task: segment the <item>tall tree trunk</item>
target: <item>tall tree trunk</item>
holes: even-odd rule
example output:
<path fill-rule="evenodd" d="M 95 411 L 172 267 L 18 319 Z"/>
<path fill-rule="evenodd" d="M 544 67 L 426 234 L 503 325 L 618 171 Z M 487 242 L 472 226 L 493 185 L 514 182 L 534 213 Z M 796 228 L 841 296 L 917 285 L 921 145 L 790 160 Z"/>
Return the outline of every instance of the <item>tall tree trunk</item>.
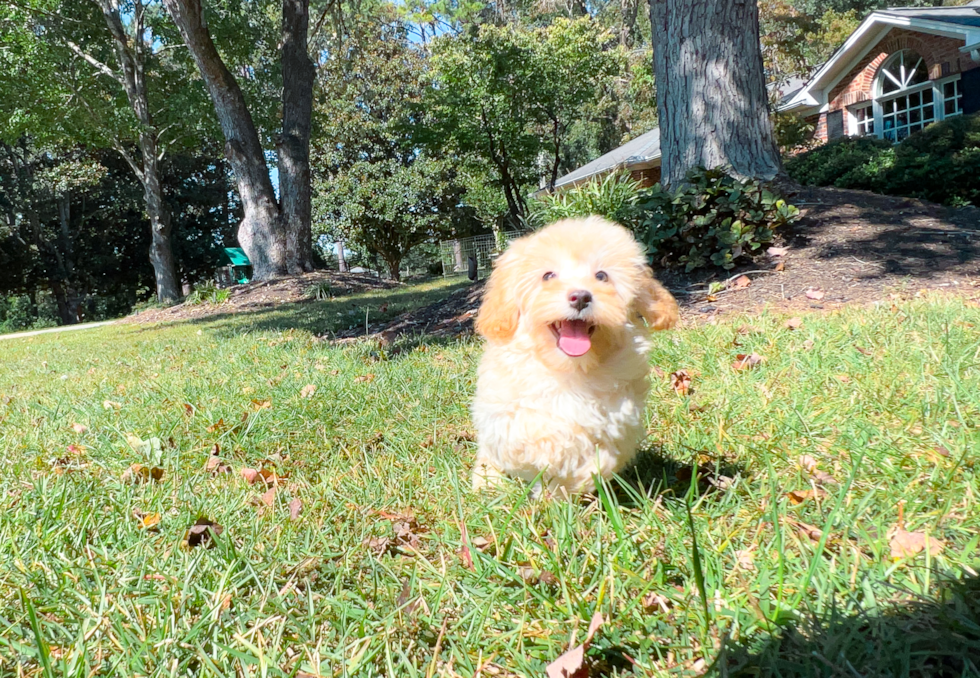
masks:
<path fill-rule="evenodd" d="M 115 55 L 121 71 L 118 78 L 124 89 L 131 107 L 139 122 L 139 144 L 142 163 L 137 163 L 119 143 L 117 148 L 137 175 L 144 189 L 145 206 L 150 223 L 151 233 L 150 261 L 154 269 L 158 300 L 165 302 L 177 302 L 181 297 L 181 289 L 178 280 L 171 242 L 171 215 L 164 199 L 160 174 L 157 132 L 153 122 L 145 76 L 144 37 L 144 5 L 142 0 L 135 2 L 132 12 L 133 36 L 129 35 L 125 29 L 117 0 L 96 0 L 112 36 Z"/>
<path fill-rule="evenodd" d="M 693 167 L 728 167 L 736 177 L 770 180 L 782 174 L 781 161 L 770 120 L 760 44 L 758 6 L 754 0 L 650 0 L 655 75 L 661 135 L 662 179 L 666 185 L 677 185 Z"/>
<path fill-rule="evenodd" d="M 308 54 L 309 0 L 283 0 L 281 65 L 283 80 L 283 127 L 278 146 L 281 217 L 285 233 L 289 273 L 296 274 L 313 270 L 312 258 L 311 202 L 310 145 L 312 110 L 312 96 L 315 77 L 315 67 Z"/>
<path fill-rule="evenodd" d="M 254 279 L 264 279 L 312 269 L 309 146 L 314 68 L 307 54 L 309 0 L 283 0 L 283 46 L 281 55 L 284 78 L 283 103 L 283 130 L 278 149 L 282 206 L 277 201 L 257 131 L 238 83 L 221 59 L 208 29 L 201 0 L 163 0 L 199 69 L 211 97 L 226 140 L 225 152 L 235 174 L 245 214 L 238 231 L 239 242 L 252 262 Z"/>

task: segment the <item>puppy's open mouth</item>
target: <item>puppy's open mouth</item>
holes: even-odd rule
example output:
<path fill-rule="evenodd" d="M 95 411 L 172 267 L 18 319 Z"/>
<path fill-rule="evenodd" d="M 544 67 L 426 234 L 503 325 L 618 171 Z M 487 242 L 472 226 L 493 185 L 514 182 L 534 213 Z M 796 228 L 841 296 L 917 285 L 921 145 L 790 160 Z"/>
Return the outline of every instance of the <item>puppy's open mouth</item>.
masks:
<path fill-rule="evenodd" d="M 558 348 L 567 355 L 571 357 L 580 357 L 589 351 L 591 347 L 591 337 L 595 330 L 595 325 L 584 320 L 563 320 L 551 324 L 550 328 L 555 336 Z"/>

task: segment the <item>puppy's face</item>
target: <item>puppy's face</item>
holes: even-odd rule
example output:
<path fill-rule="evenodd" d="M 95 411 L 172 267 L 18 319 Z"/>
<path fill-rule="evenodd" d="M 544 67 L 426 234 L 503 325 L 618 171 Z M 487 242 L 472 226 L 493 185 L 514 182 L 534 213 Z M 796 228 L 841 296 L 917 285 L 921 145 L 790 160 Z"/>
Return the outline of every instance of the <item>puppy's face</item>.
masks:
<path fill-rule="evenodd" d="M 625 228 L 596 217 L 561 221 L 513 243 L 498 262 L 490 279 L 477 322 L 477 330 L 493 342 L 507 342 L 519 338 L 528 340 L 536 357 L 554 370 L 590 369 L 621 348 L 628 339 L 628 323 L 642 316 L 655 330 L 671 326 L 677 318 L 677 307 L 673 299 L 652 277 L 641 248 Z"/>

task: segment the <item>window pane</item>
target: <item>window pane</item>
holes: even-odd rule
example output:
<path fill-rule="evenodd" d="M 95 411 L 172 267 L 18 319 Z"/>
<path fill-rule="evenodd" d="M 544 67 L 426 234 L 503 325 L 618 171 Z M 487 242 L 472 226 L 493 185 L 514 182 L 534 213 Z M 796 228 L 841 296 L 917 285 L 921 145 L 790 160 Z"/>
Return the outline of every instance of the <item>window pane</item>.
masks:
<path fill-rule="evenodd" d="M 933 103 L 933 91 L 930 87 L 930 89 L 924 90 L 922 94 L 923 103 L 928 104 Z"/>
<path fill-rule="evenodd" d="M 933 121 L 935 117 L 935 108 L 931 105 L 922 109 L 922 117 L 923 121 L 927 123 Z"/>
<path fill-rule="evenodd" d="M 921 118 L 921 114 L 920 109 L 914 109 L 909 112 L 909 118 L 910 122 L 915 123 L 920 122 Z"/>
<path fill-rule="evenodd" d="M 917 132 L 922 129 L 922 125 L 920 124 L 914 124 L 909 127 L 911 133 Z"/>
<path fill-rule="evenodd" d="M 894 100 L 890 100 L 883 103 L 883 112 L 886 114 L 890 114 L 894 112 L 895 108 L 895 104 Z"/>
<path fill-rule="evenodd" d="M 920 93 L 914 93 L 909 95 L 909 107 L 916 107 L 920 105 Z"/>
<path fill-rule="evenodd" d="M 908 101 L 907 97 L 902 96 L 895 100 L 897 110 L 902 111 L 906 110 Z"/>
<path fill-rule="evenodd" d="M 913 76 L 909 85 L 922 83 L 928 81 L 929 78 L 928 73 L 928 69 L 923 59 L 919 59 Z"/>
<path fill-rule="evenodd" d="M 948 82 L 943 84 L 943 94 L 945 98 L 950 98 L 955 96 L 955 82 Z"/>
<path fill-rule="evenodd" d="M 956 101 L 951 99 L 944 102 L 944 111 L 945 115 L 949 115 L 956 112 Z"/>
<path fill-rule="evenodd" d="M 892 141 L 895 141 L 895 134 L 894 130 L 886 130 L 884 133 L 884 137 Z"/>

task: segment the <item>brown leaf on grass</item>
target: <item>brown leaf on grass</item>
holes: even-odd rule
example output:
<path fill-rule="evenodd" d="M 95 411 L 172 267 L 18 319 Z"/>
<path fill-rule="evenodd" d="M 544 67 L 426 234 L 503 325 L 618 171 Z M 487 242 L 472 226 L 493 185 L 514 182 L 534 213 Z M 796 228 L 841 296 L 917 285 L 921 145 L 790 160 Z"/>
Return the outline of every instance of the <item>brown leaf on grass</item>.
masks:
<path fill-rule="evenodd" d="M 851 383 L 851 379 L 848 375 L 844 374 L 839 374 L 841 375 L 836 375 L 836 378 L 839 382 L 847 384 L 846 383 Z"/>
<path fill-rule="evenodd" d="M 71 426 L 72 430 L 77 434 L 83 434 L 89 430 L 87 426 L 79 423 L 72 423 Z"/>
<path fill-rule="evenodd" d="M 195 409 L 193 405 L 185 402 L 183 405 L 184 414 L 189 417 L 194 415 Z"/>
<path fill-rule="evenodd" d="M 71 444 L 66 447 L 68 453 L 74 456 L 80 456 L 84 454 L 84 447 L 75 444 Z"/>
<path fill-rule="evenodd" d="M 273 486 L 255 500 L 256 505 L 269 508 L 273 507 L 275 501 L 276 487 Z"/>
<path fill-rule="evenodd" d="M 798 465 L 817 483 L 821 485 L 826 485 L 830 484 L 835 485 L 839 484 L 837 480 L 831 475 L 819 469 L 817 461 L 811 455 L 802 455 L 798 460 Z"/>
<path fill-rule="evenodd" d="M 370 383 L 375 379 L 375 375 L 372 373 L 368 373 L 370 374 L 361 375 L 353 379 L 354 383 Z"/>
<path fill-rule="evenodd" d="M 736 329 L 736 333 L 740 335 L 760 334 L 763 333 L 763 330 L 757 326 L 749 324 L 743 324 Z"/>
<path fill-rule="evenodd" d="M 800 536 L 815 543 L 819 542 L 823 534 L 821 529 L 812 525 L 786 517 L 784 518 L 797 532 Z"/>
<path fill-rule="evenodd" d="M 750 550 L 736 550 L 734 553 L 738 567 L 746 571 L 755 571 L 754 558 L 754 553 Z"/>
<path fill-rule="evenodd" d="M 138 510 L 134 510 L 134 516 L 138 521 L 138 529 L 150 531 L 157 531 L 162 518 L 160 513 L 152 513 L 144 514 Z"/>
<path fill-rule="evenodd" d="M 157 467 L 149 467 L 138 463 L 134 463 L 122 474 L 121 479 L 123 482 L 144 483 L 151 480 L 158 481 L 162 480 L 164 473 L 164 469 Z"/>
<path fill-rule="evenodd" d="M 271 400 L 267 399 L 261 400 L 256 399 L 252 399 L 251 402 L 254 410 L 258 411 L 264 409 L 268 409 L 272 407 Z"/>
<path fill-rule="evenodd" d="M 692 378 L 686 370 L 679 370 L 674 372 L 670 376 L 671 386 L 678 395 L 685 396 L 689 394 L 691 389 Z"/>
<path fill-rule="evenodd" d="M 366 545 L 379 556 L 386 553 L 410 555 L 419 549 L 421 542 L 420 535 L 426 531 L 412 512 L 400 513 L 393 513 L 377 510 L 370 513 L 391 521 L 392 537 L 376 537 L 366 541 Z"/>
<path fill-rule="evenodd" d="M 815 489 L 801 490 L 796 490 L 788 492 L 786 495 L 792 504 L 797 505 L 804 503 L 812 499 L 819 499 L 824 497 L 828 494 L 820 488 Z"/>
<path fill-rule="evenodd" d="M 738 354 L 736 357 L 736 361 L 732 363 L 732 368 L 737 371 L 740 371 L 753 368 L 759 365 L 764 359 L 763 357 L 755 353 L 749 354 Z"/>
<path fill-rule="evenodd" d="M 206 462 L 206 470 L 214 475 L 230 473 L 232 469 L 229 465 L 225 463 L 217 454 L 218 445 L 213 446 L 215 450 Z"/>
<path fill-rule="evenodd" d="M 921 552 L 926 551 L 930 557 L 934 557 L 942 553 L 946 543 L 940 539 L 929 537 L 925 532 L 908 532 L 903 527 L 896 525 L 889 530 L 888 535 L 892 559 L 899 559 L 916 555 Z"/>
<path fill-rule="evenodd" d="M 854 347 L 858 352 L 866 356 L 874 356 L 874 352 L 872 350 L 866 349 L 862 347 L 855 344 Z"/>
<path fill-rule="evenodd" d="M 593 616 L 585 639 L 582 644 L 567 651 L 546 667 L 546 678 L 589 678 L 589 668 L 585 661 L 585 652 L 588 648 L 596 632 L 604 621 L 601 613 L 596 612 Z"/>
<path fill-rule="evenodd" d="M 939 445 L 934 448 L 935 452 L 944 457 L 950 457 L 951 455 L 950 451 L 944 446 Z"/>
<path fill-rule="evenodd" d="M 814 341 L 812 339 L 808 339 L 803 342 L 803 344 L 804 350 L 808 351 L 812 349 L 814 345 Z"/>
<path fill-rule="evenodd" d="M 651 368 L 651 369 L 658 378 L 662 378 L 665 376 L 665 372 L 662 369 L 655 365 L 654 364 Z"/>
<path fill-rule="evenodd" d="M 120 410 L 122 406 L 120 403 L 108 400 L 104 400 L 103 403 L 103 408 L 107 410 L 116 410 L 116 411 Z"/>
<path fill-rule="evenodd" d="M 294 498 L 288 503 L 289 515 L 289 520 L 294 521 L 298 520 L 300 514 L 303 508 L 303 502 L 298 498 Z"/>
<path fill-rule="evenodd" d="M 745 275 L 741 275 L 733 280 L 730 284 L 730 289 L 743 289 L 747 287 L 751 284 L 751 279 Z"/>
<path fill-rule="evenodd" d="M 776 265 L 773 270 L 777 272 L 783 272 L 785 269 L 785 262 L 781 261 L 776 264 Z"/>
<path fill-rule="evenodd" d="M 227 425 L 221 417 L 217 422 L 215 422 L 207 427 L 206 431 L 210 433 L 220 432 L 226 429 Z"/>
<path fill-rule="evenodd" d="M 812 288 L 806 289 L 805 295 L 808 299 L 815 300 L 819 300 L 823 299 L 825 295 L 824 291 L 816 288 Z"/>
<path fill-rule="evenodd" d="M 264 467 L 260 469 L 242 468 L 240 472 L 243 478 L 251 485 L 261 482 L 269 486 L 278 485 L 279 479 L 285 479 L 289 476 L 285 474 L 277 474 L 275 470 Z"/>
<path fill-rule="evenodd" d="M 184 538 L 184 543 L 189 549 L 198 546 L 204 546 L 209 548 L 214 546 L 214 538 L 220 536 L 224 530 L 223 526 L 214 522 L 209 519 L 201 516 L 188 530 Z"/>
<path fill-rule="evenodd" d="M 788 319 L 784 324 L 785 329 L 795 330 L 798 329 L 802 326 L 802 319 L 798 317 Z"/>
<path fill-rule="evenodd" d="M 313 384 L 308 384 L 301 389 L 301 398 L 310 398 L 315 394 L 316 390 L 316 386 Z"/>
<path fill-rule="evenodd" d="M 670 599 L 660 594 L 651 592 L 645 595 L 641 602 L 644 611 L 650 614 L 658 612 L 669 613 L 672 602 Z"/>

